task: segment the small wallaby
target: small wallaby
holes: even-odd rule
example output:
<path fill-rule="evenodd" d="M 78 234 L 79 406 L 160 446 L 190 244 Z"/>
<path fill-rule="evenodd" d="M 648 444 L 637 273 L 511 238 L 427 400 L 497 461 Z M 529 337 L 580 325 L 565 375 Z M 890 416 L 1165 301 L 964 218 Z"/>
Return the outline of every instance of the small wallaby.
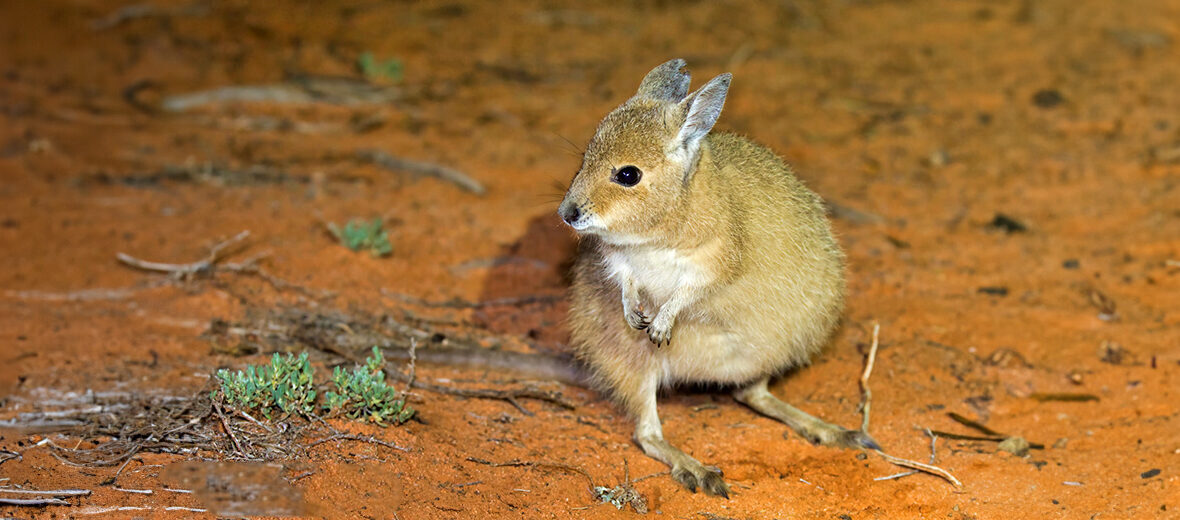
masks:
<path fill-rule="evenodd" d="M 704 465 L 665 440 L 657 410 L 657 390 L 678 383 L 722 384 L 734 387 L 733 397 L 757 411 L 782 422 L 813 443 L 852 448 L 878 448 L 867 434 L 830 424 L 778 399 L 768 391 L 768 379 L 808 362 L 829 339 L 843 311 L 843 255 L 834 238 L 820 198 L 802 184 L 773 152 L 738 135 L 710 132 L 721 113 L 732 77 L 721 73 L 691 95 L 684 60 L 675 59 L 658 66 L 645 76 L 636 94 L 605 117 L 587 146 L 581 166 L 559 208 L 559 214 L 581 237 L 573 274 L 570 316 L 571 338 L 575 353 L 591 370 L 597 384 L 609 392 L 636 420 L 635 440 L 646 454 L 671 466 L 671 476 L 689 489 L 729 497 L 720 470 Z"/>

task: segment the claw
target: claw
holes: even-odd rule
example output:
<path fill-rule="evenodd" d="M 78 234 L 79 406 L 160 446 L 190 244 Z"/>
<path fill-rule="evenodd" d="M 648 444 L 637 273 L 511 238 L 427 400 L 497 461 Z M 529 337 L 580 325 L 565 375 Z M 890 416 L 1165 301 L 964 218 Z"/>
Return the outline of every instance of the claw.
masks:
<path fill-rule="evenodd" d="M 865 432 L 857 430 L 850 430 L 845 441 L 850 447 L 857 447 L 872 450 L 880 450 L 882 449 L 878 443 L 870 436 Z"/>
<path fill-rule="evenodd" d="M 651 320 L 640 310 L 637 309 L 632 311 L 625 317 L 628 325 L 637 330 L 647 330 L 651 323 Z"/>
<path fill-rule="evenodd" d="M 720 474 L 715 472 L 709 471 L 705 476 L 702 483 L 702 486 L 709 495 L 720 496 L 729 499 L 728 488 Z"/>
<path fill-rule="evenodd" d="M 702 468 L 702 471 L 694 471 L 684 467 L 672 469 L 672 478 L 694 494 L 699 488 L 708 495 L 719 496 L 729 499 L 729 488 L 722 477 L 720 471 L 713 468 Z"/>

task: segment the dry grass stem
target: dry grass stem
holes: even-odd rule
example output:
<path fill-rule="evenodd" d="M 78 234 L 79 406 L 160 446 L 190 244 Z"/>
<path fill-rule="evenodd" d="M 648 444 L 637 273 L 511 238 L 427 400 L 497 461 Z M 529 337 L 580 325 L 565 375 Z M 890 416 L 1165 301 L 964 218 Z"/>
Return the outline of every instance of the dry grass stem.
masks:
<path fill-rule="evenodd" d="M 442 165 L 397 157 L 380 150 L 368 149 L 356 151 L 356 157 L 359 161 L 371 163 L 389 171 L 402 172 L 433 177 L 449 182 L 469 192 L 479 195 L 486 193 L 486 189 L 481 183 L 462 172 Z"/>
<path fill-rule="evenodd" d="M 874 322 L 871 345 L 867 358 L 864 371 L 859 381 L 862 393 L 862 401 L 860 406 L 862 414 L 862 422 L 861 431 L 867 434 L 870 421 L 870 410 L 872 395 L 868 382 L 874 366 L 879 344 L 879 333 L 880 327 L 879 323 Z"/>
<path fill-rule="evenodd" d="M 879 450 L 873 450 L 879 455 L 888 462 L 899 466 L 913 469 L 938 476 L 946 480 L 957 487 L 962 487 L 962 483 L 953 475 L 947 471 L 939 467 L 932 465 L 893 456 Z"/>
<path fill-rule="evenodd" d="M 862 392 L 862 400 L 860 408 L 863 414 L 861 431 L 867 434 L 872 396 L 869 381 L 874 365 L 879 343 L 879 323 L 874 322 L 873 337 L 869 352 L 866 357 L 865 369 L 860 379 L 860 384 Z M 890 455 L 880 450 L 873 450 L 886 461 L 899 466 L 935 475 L 943 478 L 957 487 L 961 487 L 962 483 L 953 475 L 944 469 L 935 466 Z M 932 463 L 933 461 L 934 435 L 927 429 L 927 433 L 932 439 Z M 889 478 L 898 478 L 904 474 L 890 475 Z"/>
<path fill-rule="evenodd" d="M 0 493 L 33 495 L 37 495 L 59 497 L 82 496 L 89 496 L 93 491 L 86 489 L 69 489 L 47 490 L 38 490 L 14 488 L 0 488 Z"/>

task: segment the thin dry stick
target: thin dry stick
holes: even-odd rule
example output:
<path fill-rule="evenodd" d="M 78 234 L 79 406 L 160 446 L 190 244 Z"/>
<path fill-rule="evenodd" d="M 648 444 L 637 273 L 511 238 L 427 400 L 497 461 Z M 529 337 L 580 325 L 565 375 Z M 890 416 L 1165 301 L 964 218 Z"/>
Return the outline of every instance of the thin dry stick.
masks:
<path fill-rule="evenodd" d="M 116 257 L 125 264 L 143 270 L 168 273 L 180 278 L 190 277 L 198 273 L 210 270 L 221 257 L 222 252 L 231 246 L 239 243 L 249 237 L 251 231 L 245 230 L 229 239 L 214 245 L 205 259 L 185 264 L 175 264 L 147 261 L 136 258 L 121 252 L 117 253 Z"/>
<path fill-rule="evenodd" d="M 239 442 L 223 413 L 219 404 L 215 403 L 214 404 L 213 408 L 227 434 L 230 438 L 237 452 L 241 454 L 242 457 L 249 457 L 242 448 Z"/>
<path fill-rule="evenodd" d="M 0 488 L 0 493 L 22 494 L 33 495 L 46 495 L 58 497 L 77 496 L 85 496 L 90 495 L 93 491 L 86 489 L 70 489 L 48 490 L 38 490 L 14 488 Z"/>
<path fill-rule="evenodd" d="M 487 189 L 478 181 L 464 173 L 454 169 L 436 164 L 397 157 L 380 150 L 368 149 L 356 151 L 356 158 L 361 161 L 369 162 L 387 170 L 398 172 L 407 172 L 417 175 L 431 176 L 451 183 L 465 190 L 478 195 L 483 195 Z"/>
<path fill-rule="evenodd" d="M 410 347 L 408 351 L 409 359 L 409 364 L 407 382 L 407 391 L 413 387 L 416 375 L 416 361 L 417 357 L 416 355 L 417 343 L 416 339 L 411 338 Z"/>
<path fill-rule="evenodd" d="M 214 245 L 204 259 L 195 262 L 180 264 L 148 261 L 120 252 L 115 254 L 118 260 L 128 266 L 142 270 L 170 274 L 174 280 L 188 281 L 200 275 L 208 275 L 218 272 L 227 272 L 242 275 L 258 276 L 277 290 L 294 290 L 312 297 L 330 297 L 334 294 L 329 291 L 316 291 L 286 281 L 267 272 L 257 264 L 268 256 L 267 252 L 254 255 L 239 263 L 221 263 L 225 251 L 231 246 L 238 244 L 250 236 L 250 230 L 244 230 L 233 237 Z"/>
<path fill-rule="evenodd" d="M 330 441 L 347 440 L 370 443 L 405 452 L 410 452 L 410 449 L 388 442 L 377 439 L 371 436 L 364 436 L 349 434 L 335 434 L 309 443 L 305 448 L 310 448 Z"/>
<path fill-rule="evenodd" d="M 509 297 L 480 301 L 468 301 L 457 298 L 453 298 L 449 300 L 437 301 L 429 300 L 405 294 L 394 292 L 387 289 L 381 289 L 381 293 L 386 296 L 403 302 L 426 307 L 439 308 L 453 308 L 457 309 L 480 308 L 499 306 L 523 306 L 537 304 L 558 302 L 564 297 L 561 295 L 530 295 L 518 297 Z"/>
<path fill-rule="evenodd" d="M 880 327 L 879 323 L 874 322 L 871 347 L 868 354 L 865 368 L 860 379 L 860 385 L 862 393 L 862 397 L 861 412 L 863 413 L 861 431 L 867 434 L 870 420 L 871 392 L 868 381 L 874 366 L 876 356 L 879 344 L 879 333 Z"/>
<path fill-rule="evenodd" d="M 0 498 L 0 505 L 13 506 L 33 506 L 35 507 L 51 505 L 70 505 L 69 502 L 57 498 L 39 499 L 18 499 Z"/>
<path fill-rule="evenodd" d="M 538 461 L 528 461 L 514 460 L 502 463 L 498 463 L 474 457 L 469 457 L 465 460 L 472 462 L 487 465 L 493 467 L 523 467 L 554 468 L 574 472 L 586 478 L 592 487 L 594 485 L 592 476 L 585 470 L 579 467 L 561 463 Z"/>
<path fill-rule="evenodd" d="M 887 461 L 898 466 L 910 468 L 935 475 L 945 479 L 957 487 L 962 487 L 962 483 L 949 472 L 939 467 L 889 455 L 879 450 L 874 450 L 879 455 Z"/>
<path fill-rule="evenodd" d="M 930 457 L 929 464 L 933 464 L 936 459 L 936 447 L 937 435 L 928 428 L 924 428 L 924 432 L 931 438 L 930 449 Z M 889 480 L 900 478 L 918 473 L 917 471 L 907 471 L 891 475 L 875 478 L 876 481 Z"/>
<path fill-rule="evenodd" d="M 866 363 L 866 368 L 860 380 L 862 392 L 862 402 L 860 407 L 864 415 L 862 422 L 862 431 L 867 434 L 867 428 L 869 420 L 869 412 L 871 400 L 871 392 L 868 382 L 875 360 L 878 345 L 879 333 L 879 324 L 874 322 L 873 342 Z M 875 452 L 885 460 L 896 465 L 932 474 L 945 479 L 957 487 L 961 487 L 962 483 L 949 472 L 939 467 L 893 456 L 876 448 Z"/>

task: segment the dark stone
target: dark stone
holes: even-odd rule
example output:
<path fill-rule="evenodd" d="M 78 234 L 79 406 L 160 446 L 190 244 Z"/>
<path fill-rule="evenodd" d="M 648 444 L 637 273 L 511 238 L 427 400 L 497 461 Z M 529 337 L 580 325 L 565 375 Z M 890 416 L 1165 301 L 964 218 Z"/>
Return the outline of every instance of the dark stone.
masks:
<path fill-rule="evenodd" d="M 988 228 L 1001 230 L 1009 234 L 1026 232 L 1028 228 L 1025 224 L 1011 217 L 1001 213 L 997 213 L 991 222 L 987 226 Z"/>
<path fill-rule="evenodd" d="M 1060 92 L 1054 89 L 1043 89 L 1036 92 L 1032 97 L 1032 101 L 1036 107 L 1047 109 L 1053 108 L 1064 102 L 1064 98 Z"/>
<path fill-rule="evenodd" d="M 1006 296 L 1009 294 L 1009 290 L 1007 287 L 999 286 L 984 286 L 986 287 L 981 287 L 976 290 L 980 293 L 999 296 Z"/>
<path fill-rule="evenodd" d="M 1080 266 L 1080 262 L 1076 259 L 1067 259 L 1062 264 L 1063 268 L 1068 269 L 1078 269 Z"/>
<path fill-rule="evenodd" d="M 1155 468 L 1142 473 L 1141 474 L 1141 478 L 1146 479 L 1154 477 L 1160 474 L 1162 470 Z"/>

